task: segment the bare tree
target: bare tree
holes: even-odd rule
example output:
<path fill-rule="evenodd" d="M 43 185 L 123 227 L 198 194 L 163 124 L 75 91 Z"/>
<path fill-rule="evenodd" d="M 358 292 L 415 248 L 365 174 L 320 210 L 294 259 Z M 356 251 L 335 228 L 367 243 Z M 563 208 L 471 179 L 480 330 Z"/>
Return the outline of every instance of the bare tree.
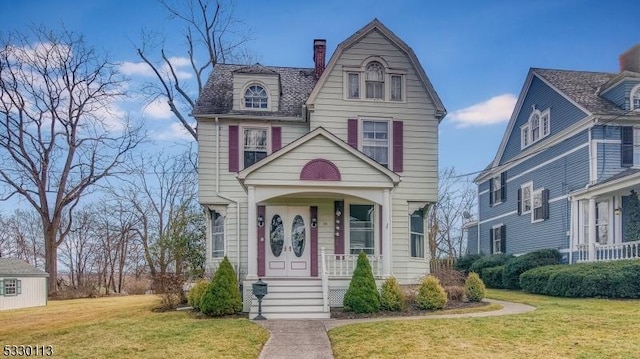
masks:
<path fill-rule="evenodd" d="M 152 44 L 154 36 L 145 36 L 143 47 L 137 49 L 138 55 L 153 71 L 157 81 L 144 87 L 153 100 L 162 99 L 166 101 L 170 109 L 186 130 L 197 140 L 197 132 L 193 125 L 189 123 L 188 116 L 201 92 L 208 76 L 218 62 L 225 63 L 229 61 L 247 60 L 249 57 L 243 46 L 248 40 L 248 31 L 234 18 L 232 5 L 231 1 L 219 0 L 182 0 L 178 1 L 160 0 L 172 18 L 182 21 L 186 27 L 184 36 L 186 48 L 181 52 L 172 51 L 186 55 L 193 78 L 189 81 L 182 77 L 176 67 L 175 59 L 168 55 L 166 49 L 160 48 L 160 61 L 152 60 L 148 53 L 157 47 Z M 195 91 L 189 87 L 192 82 L 196 83 Z"/>
<path fill-rule="evenodd" d="M 132 127 L 129 121 L 118 117 L 113 105 L 124 96 L 123 79 L 117 71 L 117 67 L 86 44 L 81 36 L 67 31 L 55 33 L 43 28 L 34 28 L 26 33 L 14 32 L 2 38 L 0 48 L 0 162 L 0 183 L 5 185 L 0 198 L 5 200 L 13 196 L 20 196 L 37 211 L 42 222 L 46 267 L 50 292 L 56 293 L 57 265 L 57 250 L 71 229 L 73 210 L 83 196 L 93 191 L 97 183 L 117 173 L 131 151 L 140 143 L 139 128 Z M 67 226 L 62 226 L 65 217 Z"/>
<path fill-rule="evenodd" d="M 439 177 L 439 186 L 438 203 L 431 208 L 428 217 L 430 226 L 429 240 L 429 244 L 431 252 L 434 257 L 439 257 L 443 256 L 453 258 L 460 256 L 464 250 L 463 232 L 462 228 L 464 219 L 463 212 L 471 212 L 475 206 L 476 200 L 476 187 L 466 179 L 457 175 L 454 168 L 450 167 L 441 171 Z"/>

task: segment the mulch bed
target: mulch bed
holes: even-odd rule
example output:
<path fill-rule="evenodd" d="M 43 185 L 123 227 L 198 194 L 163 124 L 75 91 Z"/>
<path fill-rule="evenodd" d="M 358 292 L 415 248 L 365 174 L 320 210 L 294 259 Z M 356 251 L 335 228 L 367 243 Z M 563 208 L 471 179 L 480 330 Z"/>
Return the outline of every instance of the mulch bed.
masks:
<path fill-rule="evenodd" d="M 380 311 L 376 313 L 360 313 L 346 312 L 341 308 L 331 308 L 331 319 L 352 319 L 388 317 L 417 316 L 421 316 L 431 314 L 437 314 L 441 311 L 424 310 L 419 308 L 414 304 L 410 304 L 406 311 L 395 312 L 391 311 Z M 453 301 L 449 300 L 444 310 L 482 307 L 490 304 L 487 302 L 471 302 Z"/>

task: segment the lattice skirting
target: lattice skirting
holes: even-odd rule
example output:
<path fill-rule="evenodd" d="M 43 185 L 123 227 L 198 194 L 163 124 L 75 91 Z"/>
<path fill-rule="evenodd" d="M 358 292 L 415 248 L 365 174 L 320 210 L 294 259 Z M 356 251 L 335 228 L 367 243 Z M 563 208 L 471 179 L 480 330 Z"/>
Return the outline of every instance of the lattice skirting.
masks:
<path fill-rule="evenodd" d="M 252 287 L 250 283 L 246 282 L 245 282 L 243 286 L 243 312 L 249 312 L 252 304 L 252 300 L 253 296 L 252 291 Z"/>
<path fill-rule="evenodd" d="M 330 307 L 342 307 L 343 305 L 343 300 L 348 288 L 330 288 L 329 291 L 329 303 Z"/>

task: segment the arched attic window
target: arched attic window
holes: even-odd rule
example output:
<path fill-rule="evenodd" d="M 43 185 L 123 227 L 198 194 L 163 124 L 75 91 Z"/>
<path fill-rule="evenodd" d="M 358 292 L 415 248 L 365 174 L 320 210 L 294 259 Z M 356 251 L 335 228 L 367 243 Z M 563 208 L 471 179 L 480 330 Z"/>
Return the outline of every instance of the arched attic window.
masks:
<path fill-rule="evenodd" d="M 637 84 L 632 90 L 630 96 L 630 110 L 640 110 L 640 84 Z"/>
<path fill-rule="evenodd" d="M 384 99 L 384 68 L 379 62 L 373 61 L 368 64 L 365 70 L 366 98 L 371 99 Z"/>
<path fill-rule="evenodd" d="M 245 103 L 245 107 L 248 108 L 264 109 L 268 108 L 268 96 L 266 90 L 262 86 L 257 84 L 253 84 L 246 89 L 244 97 Z"/>

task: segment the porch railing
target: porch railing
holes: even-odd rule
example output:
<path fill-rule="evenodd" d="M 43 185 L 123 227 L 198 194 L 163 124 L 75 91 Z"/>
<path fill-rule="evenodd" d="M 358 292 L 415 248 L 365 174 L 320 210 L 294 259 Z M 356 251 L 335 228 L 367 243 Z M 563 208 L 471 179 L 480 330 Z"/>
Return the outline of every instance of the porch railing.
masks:
<path fill-rule="evenodd" d="M 321 276 L 322 283 L 323 303 L 323 312 L 329 312 L 329 292 L 328 281 L 329 275 L 326 262 L 326 258 L 325 251 L 324 247 L 322 247 L 321 252 L 321 271 L 322 269 Z"/>
<path fill-rule="evenodd" d="M 322 258 L 323 266 L 326 261 L 328 277 L 333 278 L 351 278 L 357 263 L 358 255 L 342 254 L 326 254 L 323 250 L 322 254 L 323 260 Z M 371 265 L 374 277 L 382 277 L 382 255 L 366 255 Z"/>
<path fill-rule="evenodd" d="M 640 241 L 634 241 L 632 242 L 627 242 L 612 244 L 584 244 L 578 245 L 578 255 L 577 262 L 602 261 L 610 261 L 630 259 L 640 259 Z M 593 245 L 593 249 L 589 247 Z M 590 256 L 590 249 L 592 253 Z"/>

